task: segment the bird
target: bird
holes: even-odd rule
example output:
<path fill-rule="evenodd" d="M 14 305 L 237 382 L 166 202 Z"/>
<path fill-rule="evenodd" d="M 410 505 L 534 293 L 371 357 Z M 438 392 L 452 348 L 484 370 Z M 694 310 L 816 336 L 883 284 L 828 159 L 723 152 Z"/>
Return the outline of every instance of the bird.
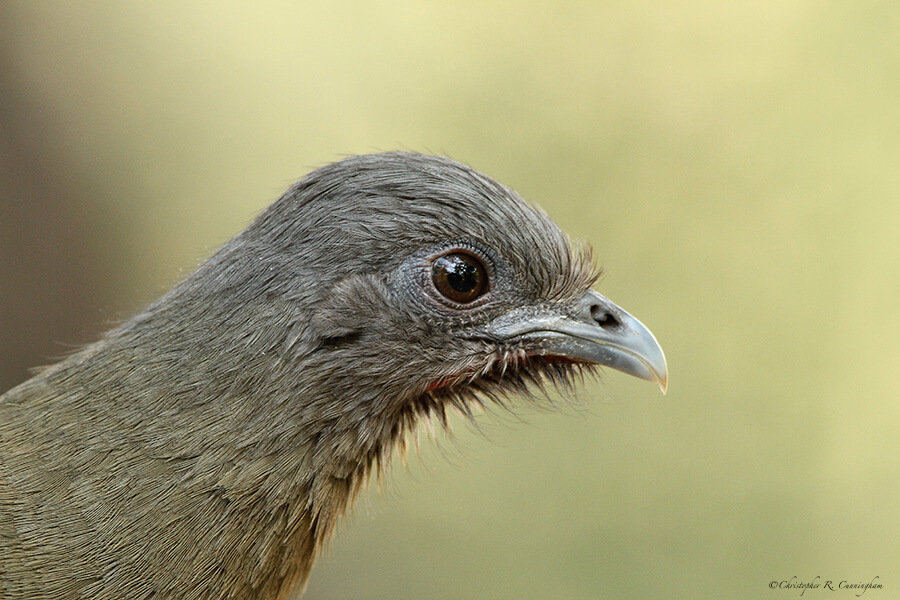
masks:
<path fill-rule="evenodd" d="M 648 327 L 593 289 L 599 275 L 589 245 L 574 243 L 545 212 L 487 176 L 454 160 L 409 151 L 349 156 L 310 172 L 171 290 L 91 343 L 0 396 L 0 600 L 282 599 L 303 591 L 317 555 L 370 475 L 382 471 L 418 424 L 428 421 L 446 425 L 449 413 L 471 414 L 486 406 L 555 387 L 570 388 L 585 374 L 605 366 L 658 384 L 664 393 L 669 376 L 663 351 Z"/>

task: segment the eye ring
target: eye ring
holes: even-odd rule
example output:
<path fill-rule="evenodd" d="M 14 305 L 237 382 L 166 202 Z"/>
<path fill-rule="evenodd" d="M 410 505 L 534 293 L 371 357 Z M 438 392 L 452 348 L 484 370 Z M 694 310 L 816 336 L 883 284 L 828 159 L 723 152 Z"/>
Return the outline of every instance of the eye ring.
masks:
<path fill-rule="evenodd" d="M 476 300 L 488 291 L 488 273 L 482 261 L 471 253 L 456 249 L 435 258 L 432 264 L 432 281 L 437 291 L 448 300 L 460 304 L 468 304 Z"/>

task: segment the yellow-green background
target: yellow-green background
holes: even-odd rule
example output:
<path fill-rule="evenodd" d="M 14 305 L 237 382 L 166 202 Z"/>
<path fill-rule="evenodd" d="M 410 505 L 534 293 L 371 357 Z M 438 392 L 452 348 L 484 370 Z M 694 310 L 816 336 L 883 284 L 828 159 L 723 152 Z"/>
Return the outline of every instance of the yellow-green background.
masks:
<path fill-rule="evenodd" d="M 609 272 L 598 288 L 647 323 L 666 350 L 671 374 L 669 394 L 614 372 L 583 388 L 579 408 L 550 413 L 522 406 L 516 418 L 497 411 L 480 419 L 485 435 L 458 423 L 456 439 L 425 440 L 406 468 L 397 461 L 385 487 L 365 494 L 312 574 L 307 599 L 795 598 L 800 592 L 768 589 L 770 579 L 871 581 L 876 575 L 885 587 L 865 598 L 900 598 L 900 197 L 900 5 L 893 1 L 813 2 L 809 0 L 532 2 L 338 2 L 3 2 L 0 7 L 0 368 L 4 389 L 25 378 L 24 367 L 45 363 L 153 299 L 248 222 L 297 177 L 346 154 L 401 148 L 445 154 L 471 164 L 545 207 L 572 236 L 589 240 Z M 852 592 L 819 590 L 803 598 L 853 598 Z"/>

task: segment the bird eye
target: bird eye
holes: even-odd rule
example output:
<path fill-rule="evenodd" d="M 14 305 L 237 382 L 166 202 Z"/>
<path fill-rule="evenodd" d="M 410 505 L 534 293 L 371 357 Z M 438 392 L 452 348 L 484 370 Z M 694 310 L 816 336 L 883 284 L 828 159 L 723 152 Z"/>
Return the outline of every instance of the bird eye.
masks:
<path fill-rule="evenodd" d="M 439 257 L 433 262 L 432 271 L 432 278 L 435 286 L 442 295 L 455 302 L 465 304 L 473 301 L 487 291 L 487 278 L 486 271 L 482 263 L 474 256 L 459 252 L 454 252 Z"/>

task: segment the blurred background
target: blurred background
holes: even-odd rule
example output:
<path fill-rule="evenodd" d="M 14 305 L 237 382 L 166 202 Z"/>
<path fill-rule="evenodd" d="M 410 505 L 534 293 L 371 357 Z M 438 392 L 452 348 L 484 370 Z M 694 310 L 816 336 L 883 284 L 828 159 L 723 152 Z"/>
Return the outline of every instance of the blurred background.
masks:
<path fill-rule="evenodd" d="M 346 154 L 403 148 L 448 155 L 486 172 L 545 208 L 573 237 L 590 240 L 608 272 L 598 289 L 646 322 L 667 352 L 671 376 L 666 398 L 653 386 L 613 372 L 584 388 L 575 404 L 555 413 L 523 405 L 514 417 L 496 410 L 479 418 L 483 433 L 457 422 L 455 438 L 439 435 L 362 497 L 313 573 L 305 599 L 788 598 L 800 592 L 768 589 L 770 580 L 869 582 L 877 576 L 885 588 L 866 597 L 895 597 L 900 586 L 900 378 L 896 377 L 900 352 L 900 3 L 880 1 L 818 3 L 805 1 L 449 2 L 339 0 L 331 3 L 231 3 L 3 2 L 0 6 L 0 385 L 3 391 L 152 300 L 248 223 L 295 179 Z"/>

